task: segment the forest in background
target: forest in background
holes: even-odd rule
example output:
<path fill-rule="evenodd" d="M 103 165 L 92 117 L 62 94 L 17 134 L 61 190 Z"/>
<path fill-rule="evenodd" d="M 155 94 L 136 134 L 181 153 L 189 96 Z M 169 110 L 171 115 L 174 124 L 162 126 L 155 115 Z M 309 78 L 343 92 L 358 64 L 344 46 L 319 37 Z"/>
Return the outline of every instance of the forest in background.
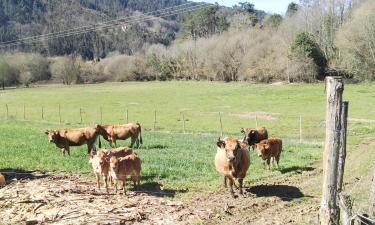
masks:
<path fill-rule="evenodd" d="M 174 7 L 196 6 L 200 4 L 181 0 L 146 1 L 118 0 L 114 1 L 94 0 L 5 0 L 0 3 L 0 43 L 2 53 L 0 59 L 0 82 L 3 87 L 18 85 L 28 86 L 36 82 L 61 82 L 65 84 L 102 82 L 109 81 L 138 81 L 183 79 L 190 80 L 271 82 L 276 81 L 299 82 L 316 82 L 328 75 L 341 75 L 353 81 L 370 81 L 375 79 L 375 1 L 369 0 L 302 0 L 297 3 L 290 3 L 285 15 L 271 14 L 258 10 L 249 2 L 243 2 L 231 8 L 214 5 L 199 8 L 192 12 L 161 17 L 156 14 L 150 16 L 149 12 Z M 134 18 L 129 22 L 72 36 L 41 40 L 31 44 L 27 42 L 15 45 L 7 46 L 13 40 L 101 23 L 121 17 Z"/>

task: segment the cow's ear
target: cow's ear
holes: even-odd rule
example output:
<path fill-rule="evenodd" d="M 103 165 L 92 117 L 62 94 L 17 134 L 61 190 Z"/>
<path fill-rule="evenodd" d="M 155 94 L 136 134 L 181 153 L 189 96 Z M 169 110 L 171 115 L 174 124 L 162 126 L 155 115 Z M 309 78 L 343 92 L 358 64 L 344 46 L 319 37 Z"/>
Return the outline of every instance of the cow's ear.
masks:
<path fill-rule="evenodd" d="M 241 133 L 245 133 L 244 128 L 241 128 Z"/>
<path fill-rule="evenodd" d="M 46 130 L 44 133 L 48 135 L 49 134 L 49 130 Z"/>
<path fill-rule="evenodd" d="M 225 142 L 221 140 L 220 139 L 219 137 L 217 144 L 218 147 L 221 148 L 225 148 Z"/>

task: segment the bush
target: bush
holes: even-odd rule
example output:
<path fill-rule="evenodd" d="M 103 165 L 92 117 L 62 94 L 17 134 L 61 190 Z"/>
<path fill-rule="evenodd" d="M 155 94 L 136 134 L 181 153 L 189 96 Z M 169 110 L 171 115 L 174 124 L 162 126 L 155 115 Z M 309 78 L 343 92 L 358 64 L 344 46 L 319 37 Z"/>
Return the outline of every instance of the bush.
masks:
<path fill-rule="evenodd" d="M 66 85 L 70 85 L 73 83 L 78 83 L 82 82 L 81 77 L 80 79 L 81 72 L 81 68 L 79 60 L 74 57 L 71 56 L 67 57 L 58 57 L 54 59 L 51 65 L 51 72 L 53 77 L 57 79 L 62 81 L 62 83 Z"/>
<path fill-rule="evenodd" d="M 19 77 L 20 73 L 19 70 L 18 70 L 10 65 L 2 58 L 0 58 L 0 83 L 3 90 L 6 86 L 10 86 L 19 84 Z"/>

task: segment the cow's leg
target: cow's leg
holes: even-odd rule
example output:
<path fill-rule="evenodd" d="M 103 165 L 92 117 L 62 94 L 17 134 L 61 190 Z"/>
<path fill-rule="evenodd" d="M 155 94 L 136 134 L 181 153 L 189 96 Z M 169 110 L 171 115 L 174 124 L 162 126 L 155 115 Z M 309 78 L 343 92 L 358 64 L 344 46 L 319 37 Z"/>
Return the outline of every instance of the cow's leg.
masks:
<path fill-rule="evenodd" d="M 266 168 L 266 160 L 264 160 L 262 161 L 263 167 L 265 170 Z"/>
<path fill-rule="evenodd" d="M 279 169 L 279 164 L 280 154 L 278 154 L 275 158 L 276 160 L 277 166 Z"/>
<path fill-rule="evenodd" d="M 228 188 L 227 187 L 227 178 L 228 177 L 224 176 L 224 187 Z"/>
<path fill-rule="evenodd" d="M 267 162 L 268 170 L 270 170 L 270 162 L 271 158 L 269 158 L 265 161 Z"/>
<path fill-rule="evenodd" d="M 108 192 L 109 194 L 108 185 L 108 175 L 104 175 L 103 177 L 105 184 L 107 194 Z"/>
<path fill-rule="evenodd" d="M 130 148 L 132 148 L 133 147 L 136 140 L 136 139 L 133 135 L 131 138 L 131 143 Z"/>
<path fill-rule="evenodd" d="M 123 180 L 123 190 L 125 196 L 126 194 L 126 186 L 125 188 L 126 181 L 126 176 Z"/>
<path fill-rule="evenodd" d="M 239 178 L 238 181 L 239 179 L 239 184 L 240 194 L 243 195 L 243 189 L 242 191 L 243 185 L 243 178 Z"/>
<path fill-rule="evenodd" d="M 65 152 L 66 152 L 65 148 L 61 148 L 61 153 L 62 151 L 64 158 L 65 156 Z"/>
<path fill-rule="evenodd" d="M 229 178 L 229 182 L 230 190 L 232 197 L 235 198 L 233 187 L 234 182 L 233 178 Z"/>
<path fill-rule="evenodd" d="M 100 191 L 100 177 L 96 172 L 95 176 L 96 174 L 97 186 Z"/>

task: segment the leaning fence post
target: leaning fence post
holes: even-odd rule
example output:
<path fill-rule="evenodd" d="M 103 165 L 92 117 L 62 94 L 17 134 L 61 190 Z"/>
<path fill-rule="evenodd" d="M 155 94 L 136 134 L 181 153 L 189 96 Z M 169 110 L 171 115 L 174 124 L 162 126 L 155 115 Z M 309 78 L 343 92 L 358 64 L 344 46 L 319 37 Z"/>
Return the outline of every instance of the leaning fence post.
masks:
<path fill-rule="evenodd" d="M 340 192 L 342 191 L 343 180 L 345 164 L 346 154 L 346 145 L 347 125 L 348 107 L 348 103 L 349 102 L 345 101 L 342 103 L 341 110 L 341 116 L 340 121 L 341 125 L 340 144 L 339 152 L 338 165 L 338 174 L 337 187 L 337 191 Z"/>
<path fill-rule="evenodd" d="M 326 136 L 324 153 L 323 158 L 323 179 L 322 198 L 319 213 L 320 225 L 329 225 L 338 224 L 337 191 L 337 181 L 338 159 L 340 144 L 341 125 L 340 121 L 342 101 L 342 96 L 344 88 L 343 79 L 340 77 L 326 77 L 326 84 L 327 103 L 326 108 Z"/>
<path fill-rule="evenodd" d="M 9 117 L 9 111 L 8 104 L 4 105 L 6 106 L 6 118 L 8 121 Z"/>
<path fill-rule="evenodd" d="M 82 124 L 83 123 L 82 114 L 82 108 L 80 108 L 80 123 Z"/>

